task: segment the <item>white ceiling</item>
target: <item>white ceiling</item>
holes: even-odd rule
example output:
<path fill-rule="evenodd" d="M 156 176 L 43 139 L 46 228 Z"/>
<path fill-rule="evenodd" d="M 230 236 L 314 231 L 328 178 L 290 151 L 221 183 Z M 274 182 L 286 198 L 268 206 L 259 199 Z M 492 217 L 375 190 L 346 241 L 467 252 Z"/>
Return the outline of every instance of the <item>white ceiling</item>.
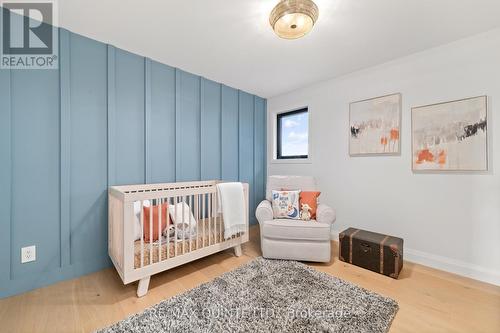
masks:
<path fill-rule="evenodd" d="M 283 40 L 275 36 L 268 22 L 268 15 L 278 0 L 100 0 L 59 0 L 60 25 L 72 31 L 237 88 L 265 97 L 275 96 L 319 81 L 338 76 L 432 47 L 495 28 L 500 26 L 500 1 L 496 0 L 315 0 L 320 10 L 319 20 L 310 35 L 298 40 Z"/>

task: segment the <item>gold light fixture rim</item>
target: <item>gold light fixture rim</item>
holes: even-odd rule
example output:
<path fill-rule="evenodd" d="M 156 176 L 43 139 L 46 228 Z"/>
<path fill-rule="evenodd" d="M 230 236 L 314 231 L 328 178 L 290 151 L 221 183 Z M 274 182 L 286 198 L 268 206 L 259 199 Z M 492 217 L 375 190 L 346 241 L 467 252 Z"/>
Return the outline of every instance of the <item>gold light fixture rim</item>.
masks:
<path fill-rule="evenodd" d="M 269 21 L 274 31 L 275 25 L 278 21 L 281 18 L 288 14 L 294 14 L 298 13 L 303 14 L 309 16 L 312 20 L 314 26 L 319 16 L 319 10 L 316 4 L 311 0 L 282 0 L 272 9 L 270 16 Z"/>

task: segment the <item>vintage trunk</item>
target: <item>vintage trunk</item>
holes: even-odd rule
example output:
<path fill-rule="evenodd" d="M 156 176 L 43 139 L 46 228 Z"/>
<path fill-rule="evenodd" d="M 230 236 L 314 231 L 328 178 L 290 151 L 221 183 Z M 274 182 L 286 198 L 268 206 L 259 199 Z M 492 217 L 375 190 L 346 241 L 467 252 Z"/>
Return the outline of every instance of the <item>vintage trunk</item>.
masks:
<path fill-rule="evenodd" d="M 402 268 L 403 264 L 403 239 L 396 237 L 381 234 L 354 228 L 349 228 L 339 234 L 339 259 L 344 261 L 370 270 L 397 279 Z"/>

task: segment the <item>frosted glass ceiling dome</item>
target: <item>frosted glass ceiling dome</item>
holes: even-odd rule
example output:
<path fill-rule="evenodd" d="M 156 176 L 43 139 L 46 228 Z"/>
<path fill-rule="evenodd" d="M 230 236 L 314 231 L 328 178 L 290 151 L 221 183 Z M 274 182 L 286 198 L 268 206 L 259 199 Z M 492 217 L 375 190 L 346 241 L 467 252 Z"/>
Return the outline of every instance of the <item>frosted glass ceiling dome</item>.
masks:
<path fill-rule="evenodd" d="M 272 28 L 279 37 L 286 39 L 296 39 L 304 36 L 311 31 L 319 15 L 319 10 L 316 4 L 311 0 L 281 0 L 273 9 L 270 15 L 270 23 Z"/>

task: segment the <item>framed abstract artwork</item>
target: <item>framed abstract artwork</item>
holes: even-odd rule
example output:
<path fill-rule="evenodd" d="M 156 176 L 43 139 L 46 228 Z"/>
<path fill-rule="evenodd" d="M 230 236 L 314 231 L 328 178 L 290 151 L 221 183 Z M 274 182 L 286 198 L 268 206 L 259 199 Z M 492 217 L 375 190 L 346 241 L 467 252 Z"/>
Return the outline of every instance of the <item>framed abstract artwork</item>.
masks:
<path fill-rule="evenodd" d="M 412 167 L 414 171 L 488 171 L 487 124 L 487 95 L 459 100 L 412 108 Z"/>
<path fill-rule="evenodd" d="M 389 155 L 396 155 L 400 154 L 401 110 L 402 97 L 400 93 L 350 103 L 350 128 L 349 151 L 350 156 Z"/>

